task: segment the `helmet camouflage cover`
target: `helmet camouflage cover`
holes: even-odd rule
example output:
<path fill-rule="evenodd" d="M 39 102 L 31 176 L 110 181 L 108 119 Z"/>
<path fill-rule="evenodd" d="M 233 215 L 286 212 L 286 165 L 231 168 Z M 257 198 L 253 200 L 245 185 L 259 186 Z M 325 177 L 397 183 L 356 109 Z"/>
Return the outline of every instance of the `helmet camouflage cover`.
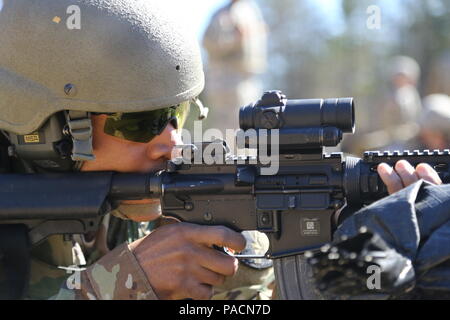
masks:
<path fill-rule="evenodd" d="M 39 128 L 50 115 L 62 110 L 101 112 L 142 112 L 179 104 L 195 97 L 204 89 L 204 78 L 199 47 L 194 37 L 184 31 L 188 29 L 177 21 L 170 19 L 170 11 L 158 0 L 3 0 L 0 11 L 0 129 L 19 134 L 26 134 Z M 78 26 L 71 28 L 69 19 L 75 19 L 78 14 Z"/>

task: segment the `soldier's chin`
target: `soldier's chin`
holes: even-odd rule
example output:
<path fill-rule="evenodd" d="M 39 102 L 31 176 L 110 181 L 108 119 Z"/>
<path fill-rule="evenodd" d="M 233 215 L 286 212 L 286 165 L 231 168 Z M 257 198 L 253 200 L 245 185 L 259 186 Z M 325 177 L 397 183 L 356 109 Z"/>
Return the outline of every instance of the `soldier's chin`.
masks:
<path fill-rule="evenodd" d="M 142 203 L 132 203 L 123 201 L 117 208 L 110 213 L 122 219 L 129 219 L 138 222 L 144 222 L 151 221 L 155 220 L 161 216 L 161 207 L 159 201 L 154 201 Z"/>

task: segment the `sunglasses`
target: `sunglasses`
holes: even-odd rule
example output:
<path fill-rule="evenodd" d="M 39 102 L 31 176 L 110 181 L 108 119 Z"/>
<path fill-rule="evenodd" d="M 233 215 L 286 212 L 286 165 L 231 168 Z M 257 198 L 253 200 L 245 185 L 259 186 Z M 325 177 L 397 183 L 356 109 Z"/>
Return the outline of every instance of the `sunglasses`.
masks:
<path fill-rule="evenodd" d="M 186 101 L 176 106 L 173 106 L 150 111 L 130 113 L 120 113 L 108 114 L 107 119 L 105 123 L 104 130 L 106 134 L 126 140 L 136 142 L 147 143 L 155 137 L 161 134 L 169 123 L 173 125 L 175 129 L 182 128 L 189 112 L 190 102 Z"/>

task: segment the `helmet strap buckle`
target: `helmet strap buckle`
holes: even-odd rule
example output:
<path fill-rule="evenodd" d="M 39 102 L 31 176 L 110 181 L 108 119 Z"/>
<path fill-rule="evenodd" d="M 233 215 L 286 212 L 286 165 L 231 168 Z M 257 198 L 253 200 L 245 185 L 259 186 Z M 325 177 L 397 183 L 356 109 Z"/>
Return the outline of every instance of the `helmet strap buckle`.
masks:
<path fill-rule="evenodd" d="M 69 130 L 69 132 L 72 138 L 73 144 L 72 154 L 71 158 L 75 161 L 84 161 L 95 160 L 95 157 L 93 153 L 92 138 L 92 127 L 91 116 L 89 112 L 79 111 L 66 111 L 65 115 Z"/>

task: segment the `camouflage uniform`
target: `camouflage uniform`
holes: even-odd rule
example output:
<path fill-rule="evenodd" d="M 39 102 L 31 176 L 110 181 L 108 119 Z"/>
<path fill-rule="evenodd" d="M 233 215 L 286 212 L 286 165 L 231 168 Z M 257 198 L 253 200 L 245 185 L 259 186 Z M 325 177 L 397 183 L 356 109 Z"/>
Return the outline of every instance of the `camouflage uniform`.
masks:
<path fill-rule="evenodd" d="M 245 259 L 240 261 L 239 267 L 237 273 L 232 277 L 228 277 L 223 285 L 214 288 L 214 293 L 213 300 L 271 300 L 274 287 L 275 278 L 271 260 L 265 259 Z M 246 249 L 240 254 L 251 255 L 263 255 L 267 250 L 270 245 L 266 236 L 256 231 L 244 231 L 243 234 L 247 241 Z"/>
<path fill-rule="evenodd" d="M 82 240 L 78 242 L 74 240 L 81 237 L 74 237 L 70 240 L 66 240 L 61 236 L 51 236 L 43 243 L 32 250 L 31 275 L 27 299 L 34 299 L 119 299 L 158 299 L 137 260 L 128 247 L 127 243 L 120 244 L 105 256 L 104 247 L 106 240 L 103 224 L 93 241 L 88 242 Z M 86 249 L 91 244 L 93 246 L 87 252 L 87 262 L 93 263 L 84 270 L 86 262 L 82 248 Z"/>
<path fill-rule="evenodd" d="M 420 129 L 416 136 L 402 144 L 391 146 L 392 149 L 406 150 L 425 150 L 446 149 L 450 140 L 450 97 L 443 94 L 435 94 L 427 96 L 423 100 L 424 111 L 421 114 L 417 121 Z M 424 138 L 431 133 L 433 135 L 428 137 L 424 141 Z"/>
<path fill-rule="evenodd" d="M 126 243 L 133 241 L 146 235 L 154 229 L 155 223 L 137 223 L 120 219 L 107 214 L 98 232 L 87 240 L 87 236 L 73 236 L 69 241 L 58 235 L 50 237 L 42 244 L 32 250 L 31 275 L 27 299 L 91 299 L 123 299 L 158 299 L 138 262 Z M 241 262 L 236 276 L 227 278 L 226 282 L 220 287 L 215 288 L 212 299 L 219 300 L 271 300 L 274 280 L 274 273 L 269 260 L 260 259 Z M 243 254 L 263 254 L 267 249 L 267 239 L 254 232 L 245 232 L 245 236 L 249 240 Z M 160 225 L 159 221 L 156 226 Z"/>
<path fill-rule="evenodd" d="M 215 300 L 266 300 L 271 299 L 275 281 L 275 279 L 271 260 L 265 259 L 246 259 L 240 261 L 239 267 L 237 273 L 232 277 L 227 277 L 225 283 L 219 287 L 215 287 L 212 299 Z M 268 249 L 269 245 L 268 238 L 264 235 L 256 231 L 244 231 L 243 234 L 247 241 L 246 248 L 240 253 L 247 255 L 263 255 Z M 132 223 L 134 231 L 130 236 L 130 241 L 144 236 L 150 233 L 154 229 L 163 225 L 175 221 L 171 218 L 162 218 L 152 223 Z"/>

